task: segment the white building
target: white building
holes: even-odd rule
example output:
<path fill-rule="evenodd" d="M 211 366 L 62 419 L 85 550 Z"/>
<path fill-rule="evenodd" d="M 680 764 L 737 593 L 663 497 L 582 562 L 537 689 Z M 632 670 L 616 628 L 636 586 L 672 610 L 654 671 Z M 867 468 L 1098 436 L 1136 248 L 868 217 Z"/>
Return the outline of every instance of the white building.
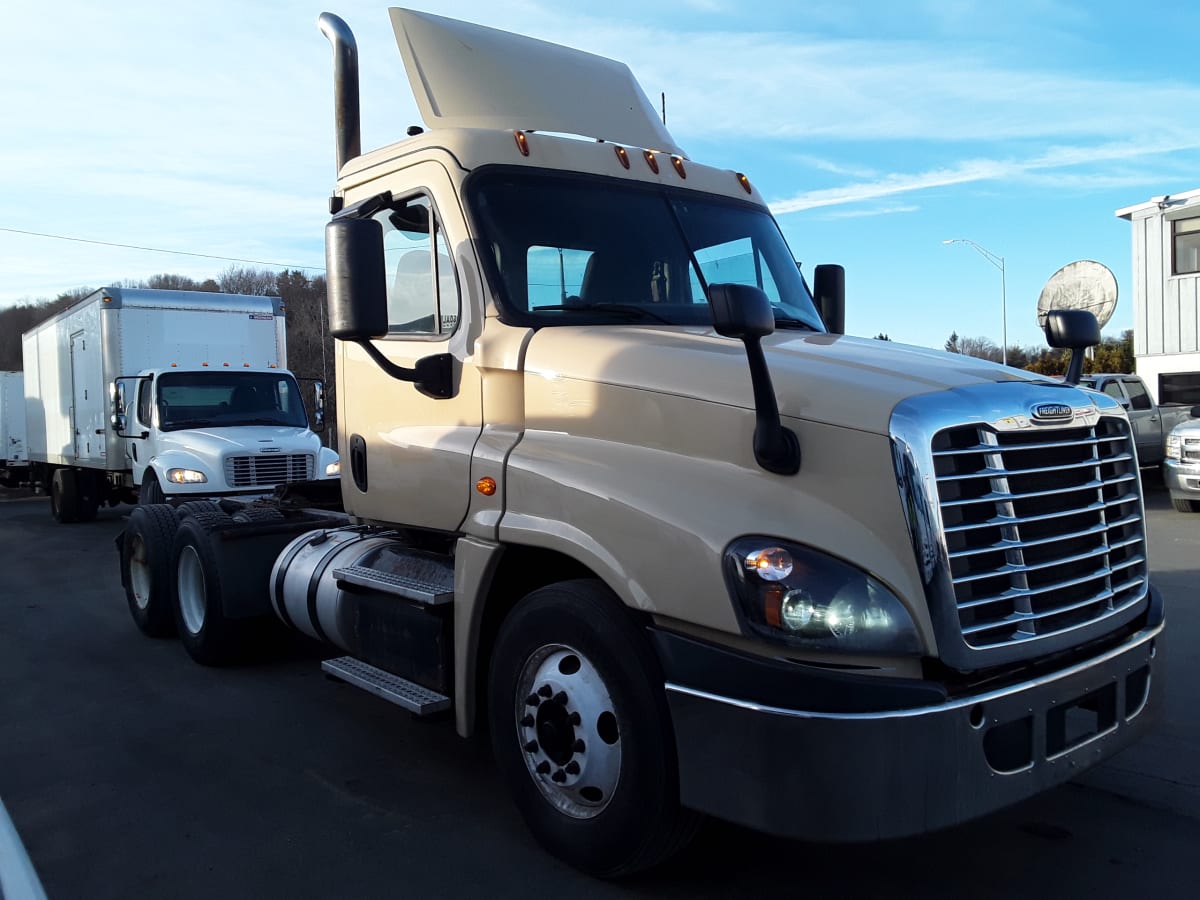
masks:
<path fill-rule="evenodd" d="M 1117 210 L 1116 215 L 1132 224 L 1134 329 L 1134 350 L 1137 371 L 1160 403 L 1200 404 L 1200 189 L 1184 193 L 1152 198 L 1147 202 Z"/>

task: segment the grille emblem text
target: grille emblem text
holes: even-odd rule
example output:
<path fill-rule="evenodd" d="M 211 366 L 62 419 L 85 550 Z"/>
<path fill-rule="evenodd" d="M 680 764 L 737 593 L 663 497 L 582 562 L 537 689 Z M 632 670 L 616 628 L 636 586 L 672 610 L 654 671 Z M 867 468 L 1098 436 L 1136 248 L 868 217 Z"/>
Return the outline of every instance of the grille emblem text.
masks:
<path fill-rule="evenodd" d="M 1074 417 L 1074 410 L 1067 404 L 1045 403 L 1034 406 L 1031 411 L 1032 417 L 1039 421 L 1056 421 L 1069 420 Z"/>

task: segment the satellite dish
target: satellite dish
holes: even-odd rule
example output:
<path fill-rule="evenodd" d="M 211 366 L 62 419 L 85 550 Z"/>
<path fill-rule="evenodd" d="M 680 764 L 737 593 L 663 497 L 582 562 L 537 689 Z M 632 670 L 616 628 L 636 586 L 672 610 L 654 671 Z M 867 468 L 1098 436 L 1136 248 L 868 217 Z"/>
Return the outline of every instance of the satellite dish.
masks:
<path fill-rule="evenodd" d="M 1052 310 L 1067 310 L 1076 309 L 1089 311 L 1095 316 L 1101 328 L 1109 321 L 1117 304 L 1118 288 L 1115 276 L 1105 265 L 1089 260 L 1080 260 L 1068 264 L 1053 274 L 1042 289 L 1037 306 L 1038 325 L 1045 328 L 1046 314 Z"/>

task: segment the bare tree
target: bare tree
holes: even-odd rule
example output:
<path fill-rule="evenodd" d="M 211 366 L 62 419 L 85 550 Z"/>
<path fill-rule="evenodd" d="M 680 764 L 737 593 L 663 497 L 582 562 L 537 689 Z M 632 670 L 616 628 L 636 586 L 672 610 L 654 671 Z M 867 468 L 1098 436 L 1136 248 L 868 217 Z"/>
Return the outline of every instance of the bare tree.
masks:
<path fill-rule="evenodd" d="M 280 274 L 272 270 L 231 265 L 221 273 L 217 282 L 221 292 L 240 294 L 271 296 L 279 295 L 277 283 Z"/>

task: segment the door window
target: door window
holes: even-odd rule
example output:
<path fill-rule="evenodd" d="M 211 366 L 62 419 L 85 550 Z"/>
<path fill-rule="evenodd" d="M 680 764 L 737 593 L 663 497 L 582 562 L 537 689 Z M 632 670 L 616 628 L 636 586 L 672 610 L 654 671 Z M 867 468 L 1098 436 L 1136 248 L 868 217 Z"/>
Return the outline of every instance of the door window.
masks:
<path fill-rule="evenodd" d="M 1150 410 L 1152 407 L 1152 403 L 1147 391 L 1139 381 L 1133 380 L 1125 380 L 1124 385 L 1129 397 L 1132 410 Z"/>
<path fill-rule="evenodd" d="M 447 241 L 428 196 L 419 195 L 403 201 L 376 216 L 383 226 L 388 298 L 389 334 L 435 336 L 453 333 L 459 320 L 459 293 Z"/>

